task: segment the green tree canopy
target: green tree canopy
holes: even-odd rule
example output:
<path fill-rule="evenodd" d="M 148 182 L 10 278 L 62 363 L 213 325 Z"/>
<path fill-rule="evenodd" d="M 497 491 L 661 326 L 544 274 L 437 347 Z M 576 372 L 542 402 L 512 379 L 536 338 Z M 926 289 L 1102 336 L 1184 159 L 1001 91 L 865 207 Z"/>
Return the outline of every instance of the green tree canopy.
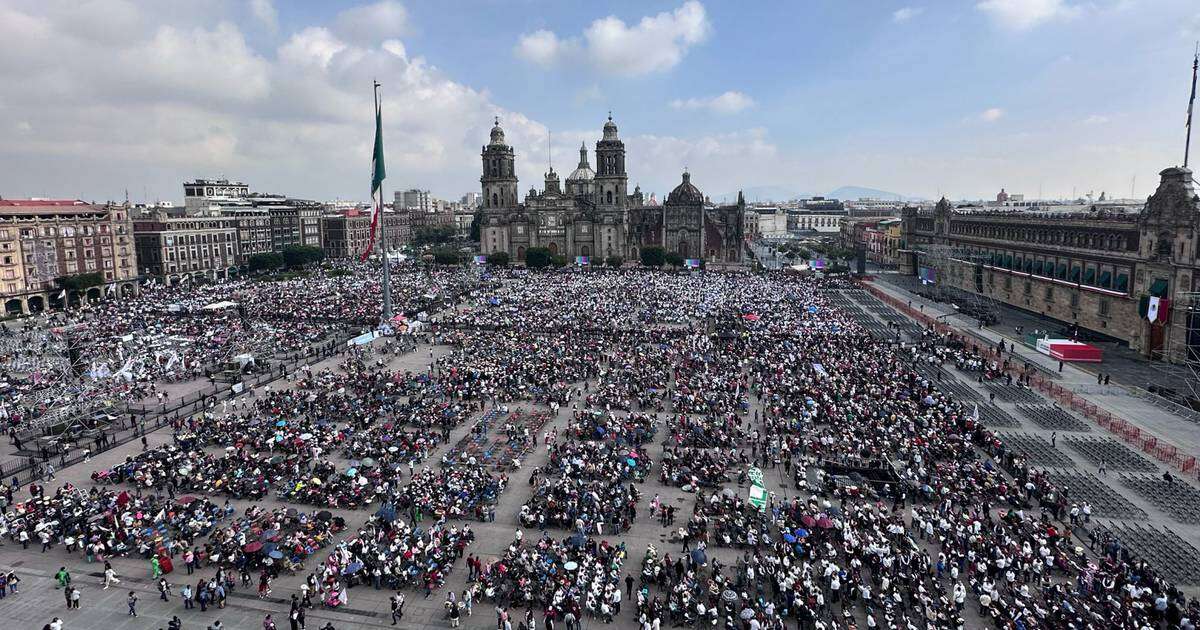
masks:
<path fill-rule="evenodd" d="M 448 243 L 452 240 L 455 234 L 455 230 L 452 226 L 444 225 L 437 225 L 418 228 L 413 238 L 414 244 L 418 246 L 427 245 L 440 245 Z"/>
<path fill-rule="evenodd" d="M 487 256 L 486 260 L 489 265 L 498 266 L 507 266 L 510 261 L 510 255 L 506 252 L 495 252 Z"/>
<path fill-rule="evenodd" d="M 470 240 L 477 243 L 481 241 L 481 232 L 483 216 L 482 210 L 476 210 L 472 219 L 469 236 Z"/>
<path fill-rule="evenodd" d="M 55 284 L 61 288 L 71 291 L 82 291 L 94 286 L 98 286 L 104 284 L 104 276 L 99 272 L 91 272 L 65 276 L 61 276 L 54 279 Z"/>
<path fill-rule="evenodd" d="M 324 251 L 320 247 L 301 245 L 288 245 L 282 251 L 282 256 L 283 262 L 287 267 L 291 268 L 303 266 L 310 263 L 322 261 L 325 256 Z"/>
<path fill-rule="evenodd" d="M 433 256 L 436 264 L 449 265 L 461 264 L 464 259 L 463 253 L 454 247 L 440 247 L 434 249 L 430 252 Z"/>
<path fill-rule="evenodd" d="M 533 269 L 537 269 L 547 267 L 553 262 L 553 257 L 548 248 L 540 247 L 531 247 L 526 251 L 525 260 L 527 267 Z"/>
<path fill-rule="evenodd" d="M 265 252 L 252 255 L 248 260 L 248 264 L 251 271 L 275 270 L 283 266 L 284 262 L 284 256 L 275 252 Z"/>
<path fill-rule="evenodd" d="M 666 255 L 664 249 L 658 246 L 644 247 L 640 252 L 640 256 L 642 264 L 649 267 L 661 267 L 666 261 Z"/>

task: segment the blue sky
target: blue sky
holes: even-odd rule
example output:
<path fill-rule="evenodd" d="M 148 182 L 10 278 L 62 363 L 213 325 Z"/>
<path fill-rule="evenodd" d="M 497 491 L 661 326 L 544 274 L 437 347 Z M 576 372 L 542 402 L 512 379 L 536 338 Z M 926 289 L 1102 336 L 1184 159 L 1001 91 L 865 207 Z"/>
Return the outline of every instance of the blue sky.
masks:
<path fill-rule="evenodd" d="M 119 198 L 128 187 L 132 197 L 178 199 L 181 180 L 199 176 L 235 176 L 260 189 L 323 199 L 364 197 L 370 138 L 370 79 L 385 83 L 389 187 L 425 186 L 443 197 L 478 189 L 478 152 L 497 113 L 518 153 L 521 186 L 541 185 L 549 139 L 558 172 L 572 170 L 580 141 L 592 145 L 610 108 L 628 145 L 631 180 L 660 195 L 674 186 L 685 165 L 700 188 L 715 195 L 747 187 L 771 186 L 820 194 L 842 185 L 871 186 L 914 196 L 990 197 L 1001 187 L 1032 196 L 1067 196 L 1072 191 L 1144 196 L 1152 191 L 1159 170 L 1182 161 L 1183 129 L 1193 42 L 1200 37 L 1200 4 L 1174 0 L 968 0 L 957 2 L 564 2 L 533 0 L 357 3 L 267 0 L 133 1 L 0 0 L 0 80 L 29 88 L 0 98 L 0 194 Z"/>

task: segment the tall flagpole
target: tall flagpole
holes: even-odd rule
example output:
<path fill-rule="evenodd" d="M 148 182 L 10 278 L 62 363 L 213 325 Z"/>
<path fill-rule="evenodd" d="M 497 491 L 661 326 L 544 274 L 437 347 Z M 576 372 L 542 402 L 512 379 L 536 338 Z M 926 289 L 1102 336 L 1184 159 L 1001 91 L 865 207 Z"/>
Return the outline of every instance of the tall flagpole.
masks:
<path fill-rule="evenodd" d="M 382 323 L 390 323 L 393 316 L 392 298 L 390 287 L 390 264 L 388 254 L 388 242 L 386 236 L 386 218 L 383 213 L 384 200 L 381 187 L 379 194 L 379 198 L 376 202 L 378 206 L 377 211 L 380 217 L 379 234 L 379 242 L 383 257 L 382 298 Z M 381 101 L 379 93 L 380 84 L 374 80 L 374 91 L 377 119 L 381 121 Z M 382 134 L 381 129 L 376 133 Z"/>
<path fill-rule="evenodd" d="M 1187 168 L 1189 162 L 1190 144 L 1190 135 L 1192 124 L 1193 109 L 1196 94 L 1197 78 L 1197 70 L 1200 65 L 1200 43 L 1198 43 L 1193 63 L 1193 73 L 1187 120 L 1187 128 L 1185 144 L 1185 157 L 1183 167 Z"/>

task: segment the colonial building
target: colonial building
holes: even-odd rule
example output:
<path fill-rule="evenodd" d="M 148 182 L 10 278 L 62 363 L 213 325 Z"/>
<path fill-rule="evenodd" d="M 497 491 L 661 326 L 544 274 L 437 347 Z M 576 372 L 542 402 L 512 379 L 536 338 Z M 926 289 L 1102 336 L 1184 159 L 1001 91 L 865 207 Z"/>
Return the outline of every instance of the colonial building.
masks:
<path fill-rule="evenodd" d="M 323 206 L 318 202 L 271 195 L 260 195 L 253 199 L 255 207 L 259 209 L 265 209 L 269 217 L 273 251 L 280 252 L 286 247 L 295 245 L 321 247 L 321 217 L 323 213 Z"/>
<path fill-rule="evenodd" d="M 1191 170 L 1174 167 L 1163 170 L 1158 188 L 1140 209 L 1125 213 L 1116 208 L 1099 206 L 1075 213 L 955 207 L 943 198 L 931 212 L 907 207 L 903 213 L 900 260 L 901 272 L 930 275 L 938 282 L 994 298 L 1001 302 L 1099 333 L 1125 343 L 1147 357 L 1178 363 L 1200 349 L 1200 340 L 1186 310 L 1200 281 L 1200 201 L 1193 188 Z M 1159 298 L 1167 312 L 1153 323 L 1146 316 L 1151 298 Z"/>
<path fill-rule="evenodd" d="M 482 148 L 483 173 L 481 177 L 483 220 L 481 247 L 483 253 L 506 252 L 516 260 L 523 260 L 529 247 L 544 247 L 555 255 L 638 258 L 642 247 L 658 246 L 687 258 L 702 258 L 713 263 L 742 263 L 746 205 L 740 194 L 736 205 L 716 207 L 706 205 L 704 196 L 686 173 L 662 205 L 649 205 L 638 187 L 629 193 L 625 147 L 611 116 L 603 126 L 602 137 L 595 145 L 596 170 L 590 166 L 586 145 L 581 146 L 578 166 L 563 182 L 552 168 L 546 173 L 542 191 L 531 188 L 519 202 L 514 149 L 507 144 L 498 120 L 491 131 L 489 144 Z"/>
<path fill-rule="evenodd" d="M 156 211 L 133 220 L 133 226 L 139 265 L 144 274 L 161 277 L 163 281 L 172 284 L 193 276 L 214 279 L 228 277 L 228 271 L 244 263 L 238 248 L 238 219 L 217 213 L 189 214 L 175 214 L 162 211 Z"/>
<path fill-rule="evenodd" d="M 128 296 L 137 293 L 137 264 L 128 207 L 116 205 L 98 205 L 75 200 L 0 200 L 0 292 L 6 315 L 38 312 L 111 296 Z M 56 284 L 55 278 L 92 273 L 101 274 L 102 283 L 82 291 L 66 291 Z"/>
<path fill-rule="evenodd" d="M 366 249 L 369 242 L 371 219 L 370 209 L 362 210 L 356 208 L 333 214 L 327 214 L 322 217 L 322 244 L 326 257 L 334 259 L 359 257 Z M 382 216 L 382 230 L 390 251 L 394 252 L 405 245 L 408 241 L 410 213 L 406 211 L 396 212 L 385 210 Z"/>

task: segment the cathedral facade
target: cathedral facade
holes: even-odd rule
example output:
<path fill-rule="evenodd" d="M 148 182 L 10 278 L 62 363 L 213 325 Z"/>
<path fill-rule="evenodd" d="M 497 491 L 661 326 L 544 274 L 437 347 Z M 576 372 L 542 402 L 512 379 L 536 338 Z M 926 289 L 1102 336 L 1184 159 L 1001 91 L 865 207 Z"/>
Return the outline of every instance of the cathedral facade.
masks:
<path fill-rule="evenodd" d="M 576 169 L 562 181 L 552 168 L 546 173 L 542 191 L 531 188 L 519 202 L 514 149 L 505 143 L 504 131 L 497 120 L 482 151 L 482 206 L 481 253 L 507 252 L 514 261 L 523 261 L 528 248 L 543 247 L 555 255 L 605 258 L 614 256 L 637 261 L 643 247 L 659 246 L 684 258 L 702 259 L 711 263 L 741 263 L 744 259 L 744 231 L 745 201 L 740 193 L 736 205 L 710 206 L 685 171 L 681 182 L 659 206 L 646 200 L 638 187 L 629 193 L 625 147 L 610 116 L 595 147 L 596 170 L 590 166 L 586 145 L 580 146 L 580 159 Z"/>

